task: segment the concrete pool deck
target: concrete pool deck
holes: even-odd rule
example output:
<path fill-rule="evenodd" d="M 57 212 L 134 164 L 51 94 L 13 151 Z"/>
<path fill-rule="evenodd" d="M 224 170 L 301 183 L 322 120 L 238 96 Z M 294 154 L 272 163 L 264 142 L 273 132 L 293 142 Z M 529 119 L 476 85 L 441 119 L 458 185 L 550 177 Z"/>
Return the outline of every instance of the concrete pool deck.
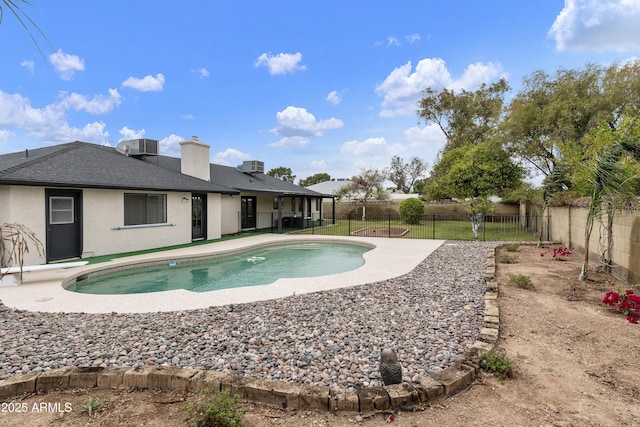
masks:
<path fill-rule="evenodd" d="M 104 263 L 63 270 L 24 273 L 22 285 L 0 287 L 0 299 L 6 307 L 24 310 L 45 312 L 122 313 L 142 313 L 190 310 L 230 304 L 238 304 L 273 299 L 326 290 L 360 285 L 385 280 L 405 274 L 412 270 L 431 253 L 443 244 L 444 240 L 408 239 L 265 234 L 261 235 L 172 250 L 122 258 Z M 296 243 L 309 242 L 339 241 L 374 245 L 374 249 L 364 254 L 365 264 L 357 269 L 347 272 L 328 276 L 280 279 L 272 284 L 228 289 L 200 293 L 183 290 L 177 290 L 140 294 L 116 295 L 95 295 L 75 293 L 64 289 L 61 284 L 75 276 L 94 271 L 155 260 L 170 260 L 175 258 L 198 257 L 236 251 L 251 247 L 289 242 Z"/>

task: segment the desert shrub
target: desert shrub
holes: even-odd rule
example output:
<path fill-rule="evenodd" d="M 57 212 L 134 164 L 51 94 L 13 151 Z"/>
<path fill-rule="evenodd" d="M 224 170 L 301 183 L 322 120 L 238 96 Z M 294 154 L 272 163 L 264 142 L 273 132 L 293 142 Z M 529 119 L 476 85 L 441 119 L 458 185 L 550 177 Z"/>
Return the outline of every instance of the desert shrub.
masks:
<path fill-rule="evenodd" d="M 520 274 L 509 274 L 509 283 L 523 289 L 534 289 L 533 283 L 530 277 L 526 275 Z"/>
<path fill-rule="evenodd" d="M 520 260 L 518 258 L 516 255 L 508 254 L 499 254 L 496 259 L 499 263 L 507 264 L 511 264 L 516 263 Z"/>
<path fill-rule="evenodd" d="M 516 369 L 516 363 L 508 358 L 503 348 L 498 347 L 482 353 L 479 356 L 479 364 L 480 368 L 496 375 L 502 381 L 507 378 L 512 376 Z"/>
<path fill-rule="evenodd" d="M 239 395 L 236 394 L 230 399 L 228 391 L 218 392 L 208 388 L 200 393 L 195 399 L 189 402 L 182 408 L 187 413 L 187 425 L 195 427 L 206 427 L 210 426 L 221 427 L 241 427 L 243 417 L 247 410 L 239 407 Z"/>
<path fill-rule="evenodd" d="M 519 250 L 519 245 L 515 243 L 510 243 L 506 245 L 505 246 L 505 250 L 509 252 L 518 252 Z"/>
<path fill-rule="evenodd" d="M 425 213 L 425 206 L 423 202 L 419 199 L 415 198 L 409 198 L 404 200 L 400 203 L 398 207 L 400 218 L 402 221 L 408 224 L 419 224 L 423 218 Z"/>

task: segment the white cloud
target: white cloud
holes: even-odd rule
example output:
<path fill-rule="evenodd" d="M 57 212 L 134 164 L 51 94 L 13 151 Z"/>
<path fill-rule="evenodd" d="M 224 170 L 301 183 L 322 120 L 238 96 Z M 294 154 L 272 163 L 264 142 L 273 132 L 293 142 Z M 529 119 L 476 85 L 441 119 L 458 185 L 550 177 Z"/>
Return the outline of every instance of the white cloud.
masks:
<path fill-rule="evenodd" d="M 316 161 L 311 161 L 309 165 L 309 169 L 317 171 L 324 171 L 328 169 L 327 164 L 324 160 L 318 160 Z"/>
<path fill-rule="evenodd" d="M 216 153 L 213 157 L 213 163 L 218 164 L 225 165 L 229 166 L 234 165 L 239 161 L 250 160 L 252 155 L 241 151 L 234 148 L 228 148 L 223 151 Z"/>
<path fill-rule="evenodd" d="M 59 48 L 58 51 L 49 55 L 50 61 L 56 72 L 58 72 L 63 80 L 71 80 L 77 71 L 84 71 L 84 60 L 77 56 L 65 53 Z"/>
<path fill-rule="evenodd" d="M 382 137 L 377 137 L 375 138 L 369 138 L 363 141 L 352 140 L 346 142 L 341 146 L 340 151 L 342 155 L 359 158 L 366 157 L 382 157 L 389 158 L 402 150 L 401 144 L 391 144 L 387 143 L 386 139 Z"/>
<path fill-rule="evenodd" d="M 57 103 L 50 104 L 42 108 L 36 108 L 31 105 L 29 99 L 19 94 L 10 94 L 0 91 L 0 128 L 15 129 L 20 128 L 25 130 L 27 134 L 48 143 L 63 143 L 75 140 L 80 140 L 88 142 L 103 143 L 109 134 L 105 130 L 105 122 L 95 122 L 86 124 L 81 128 L 70 126 L 67 120 L 66 112 L 72 102 L 68 102 L 68 98 L 64 97 Z"/>
<path fill-rule="evenodd" d="M 173 134 L 172 134 L 167 137 L 163 138 L 158 142 L 160 154 L 172 157 L 180 157 L 181 153 L 181 148 L 179 143 L 185 140 L 183 137 Z M 144 128 L 142 132 L 144 136 Z"/>
<path fill-rule="evenodd" d="M 135 139 L 144 138 L 145 133 L 146 133 L 145 129 L 136 130 L 130 129 L 126 126 L 125 126 L 121 128 L 119 132 L 121 136 L 122 137 L 118 140 L 121 141 Z"/>
<path fill-rule="evenodd" d="M 194 69 L 191 71 L 195 73 L 201 78 L 199 79 L 204 79 L 209 77 L 210 76 L 210 72 L 205 68 L 196 68 L 198 69 Z"/>
<path fill-rule="evenodd" d="M 612 51 L 619 52 L 640 50 L 640 0 L 565 0 L 565 4 L 549 31 L 548 35 L 554 39 L 557 51 Z"/>
<path fill-rule="evenodd" d="M 326 98 L 327 101 L 335 105 L 338 105 L 342 100 L 341 94 L 334 90 L 329 93 Z"/>
<path fill-rule="evenodd" d="M 381 169 L 388 167 L 391 157 L 398 155 L 404 150 L 401 144 L 389 144 L 384 137 L 376 137 L 374 138 L 369 138 L 363 141 L 353 140 L 343 143 L 340 149 L 340 153 L 343 159 L 349 163 L 349 170 L 366 169 L 374 168 Z"/>
<path fill-rule="evenodd" d="M 7 144 L 7 143 L 10 138 L 11 137 L 15 135 L 15 133 L 8 130 L 0 129 L 0 147 Z"/>
<path fill-rule="evenodd" d="M 302 59 L 302 54 L 298 52 L 296 53 L 280 53 L 274 56 L 269 53 L 263 53 L 257 58 L 254 64 L 255 67 L 266 66 L 271 75 L 276 75 L 289 73 L 293 73 L 300 70 L 305 70 L 306 66 L 299 64 Z"/>
<path fill-rule="evenodd" d="M 444 60 L 440 58 L 426 58 L 419 61 L 414 72 L 411 61 L 394 69 L 381 84 L 377 85 L 375 90 L 377 94 L 383 96 L 382 110 L 380 114 L 383 117 L 392 117 L 404 115 L 416 115 L 417 104 L 424 90 L 429 87 L 435 90 L 446 88 L 454 90 L 464 89 L 471 90 L 476 88 L 482 83 L 487 83 L 500 77 L 505 76 L 500 65 L 491 63 L 486 64 L 478 63 L 469 65 L 463 74 L 459 79 L 455 79 L 449 71 Z"/>
<path fill-rule="evenodd" d="M 410 44 L 412 44 L 416 42 L 421 40 L 421 38 L 420 34 L 416 33 L 408 35 L 407 35 L 404 37 L 406 41 Z"/>
<path fill-rule="evenodd" d="M 468 90 L 478 88 L 481 84 L 490 82 L 502 77 L 506 78 L 508 74 L 502 71 L 502 67 L 498 64 L 488 63 L 487 64 L 478 62 L 473 64 L 468 65 L 461 77 L 453 81 L 448 85 L 448 89 L 456 91 L 463 89 Z"/>
<path fill-rule="evenodd" d="M 145 76 L 144 78 L 140 78 L 130 77 L 123 82 L 122 85 L 123 87 L 127 87 L 141 91 L 145 92 L 156 91 L 162 91 L 165 81 L 165 76 L 159 72 L 155 77 L 150 75 Z"/>
<path fill-rule="evenodd" d="M 63 92 L 60 94 L 61 98 L 59 105 L 65 109 L 73 108 L 77 111 L 85 111 L 90 114 L 95 115 L 108 114 L 121 105 L 121 97 L 117 89 L 109 89 L 109 96 L 97 95 L 90 99 L 86 96 L 75 93 L 67 94 Z"/>
<path fill-rule="evenodd" d="M 34 74 L 35 70 L 35 64 L 33 60 L 23 60 L 20 64 L 20 66 L 29 70 L 32 75 Z"/>
<path fill-rule="evenodd" d="M 387 41 L 386 45 L 387 47 L 392 46 L 401 46 L 401 44 L 396 36 L 389 36 L 388 38 L 387 36 Z"/>
<path fill-rule="evenodd" d="M 278 122 L 277 126 L 270 131 L 283 138 L 281 140 L 269 145 L 275 147 L 285 147 L 302 146 L 309 142 L 311 137 L 318 137 L 323 135 L 325 131 L 340 128 L 344 125 L 340 119 L 333 118 L 318 121 L 314 115 L 310 113 L 304 108 L 289 106 L 282 111 L 275 114 Z"/>
<path fill-rule="evenodd" d="M 183 119 L 187 120 L 191 120 L 195 119 L 195 117 L 192 113 L 188 113 L 180 116 Z"/>
<path fill-rule="evenodd" d="M 387 37 L 386 41 L 378 41 L 374 42 L 374 46 L 379 47 L 401 47 L 402 44 L 399 38 L 393 35 Z M 409 35 L 405 35 L 403 38 L 407 43 L 412 44 L 420 40 L 421 38 L 420 34 L 414 33 Z"/>

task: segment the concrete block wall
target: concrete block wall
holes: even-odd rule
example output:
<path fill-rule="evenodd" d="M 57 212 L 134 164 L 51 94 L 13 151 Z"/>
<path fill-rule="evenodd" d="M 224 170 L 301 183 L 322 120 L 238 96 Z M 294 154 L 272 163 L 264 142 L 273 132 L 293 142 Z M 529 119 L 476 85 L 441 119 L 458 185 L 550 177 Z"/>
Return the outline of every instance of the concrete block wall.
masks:
<path fill-rule="evenodd" d="M 640 282 L 640 212 L 622 211 L 614 213 L 611 235 L 613 242 L 613 248 L 611 258 L 613 264 L 612 273 L 615 277 L 632 284 Z M 588 208 L 568 207 L 549 207 L 550 223 L 550 240 L 561 242 L 566 246 L 575 249 L 579 254 L 584 254 L 585 246 L 585 228 L 588 212 Z M 599 248 L 601 240 L 605 244 L 607 238 L 600 222 L 595 220 L 589 243 L 591 268 L 597 265 Z"/>

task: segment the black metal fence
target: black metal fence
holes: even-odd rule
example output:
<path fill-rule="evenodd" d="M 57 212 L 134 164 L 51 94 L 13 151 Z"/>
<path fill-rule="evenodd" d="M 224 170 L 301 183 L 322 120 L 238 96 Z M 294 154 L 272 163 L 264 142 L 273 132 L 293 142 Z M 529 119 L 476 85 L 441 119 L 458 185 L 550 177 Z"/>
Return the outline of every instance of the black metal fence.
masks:
<path fill-rule="evenodd" d="M 354 236 L 462 240 L 511 241 L 523 241 L 548 240 L 548 217 L 525 215 L 490 215 L 476 218 L 475 227 L 471 217 L 467 215 L 425 215 L 416 225 L 403 222 L 397 214 L 368 214 L 364 217 L 360 214 L 348 214 L 321 218 L 316 214 L 306 217 L 283 217 L 283 232 L 293 232 L 301 234 L 344 236 Z M 259 222 L 270 225 L 268 232 L 278 232 L 277 216 L 272 214 Z"/>

